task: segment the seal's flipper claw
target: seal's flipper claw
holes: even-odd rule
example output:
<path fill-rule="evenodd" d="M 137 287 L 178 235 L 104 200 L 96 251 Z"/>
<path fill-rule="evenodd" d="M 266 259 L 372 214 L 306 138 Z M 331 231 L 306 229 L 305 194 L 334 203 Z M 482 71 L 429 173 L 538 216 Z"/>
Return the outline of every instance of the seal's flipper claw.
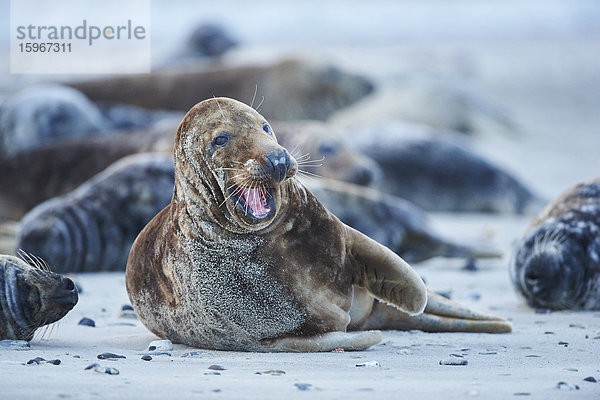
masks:
<path fill-rule="evenodd" d="M 382 334 L 378 331 L 363 331 L 359 332 L 330 332 L 320 335 L 305 337 L 293 336 L 263 341 L 264 348 L 261 350 L 271 352 L 327 352 L 340 349 L 347 351 L 362 351 L 382 341 Z"/>

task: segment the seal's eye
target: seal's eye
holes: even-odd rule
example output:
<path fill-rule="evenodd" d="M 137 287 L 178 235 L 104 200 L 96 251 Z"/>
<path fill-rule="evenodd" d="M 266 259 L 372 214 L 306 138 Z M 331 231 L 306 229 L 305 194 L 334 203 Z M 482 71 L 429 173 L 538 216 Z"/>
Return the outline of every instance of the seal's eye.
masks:
<path fill-rule="evenodd" d="M 267 133 L 268 134 L 272 134 L 272 132 L 271 128 L 268 123 L 263 123 L 262 127 L 263 131 Z"/>
<path fill-rule="evenodd" d="M 227 133 L 221 133 L 215 137 L 214 141 L 213 141 L 215 145 L 221 147 L 228 143 L 230 139 L 230 135 Z"/>

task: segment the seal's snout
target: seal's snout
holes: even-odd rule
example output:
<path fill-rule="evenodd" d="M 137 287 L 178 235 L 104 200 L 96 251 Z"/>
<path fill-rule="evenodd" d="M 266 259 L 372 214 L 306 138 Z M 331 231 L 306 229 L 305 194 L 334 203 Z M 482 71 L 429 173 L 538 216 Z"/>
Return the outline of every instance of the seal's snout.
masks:
<path fill-rule="evenodd" d="M 58 288 L 56 290 L 53 297 L 54 302 L 62 306 L 65 306 L 70 309 L 76 305 L 78 301 L 78 291 L 74 283 L 71 279 L 62 277 Z"/>
<path fill-rule="evenodd" d="M 523 282 L 527 291 L 544 304 L 549 305 L 562 297 L 562 288 L 564 279 L 562 279 L 561 266 L 557 259 L 551 255 L 539 255 L 530 261 L 525 267 L 523 271 Z"/>
<path fill-rule="evenodd" d="M 272 151 L 264 156 L 265 162 L 264 167 L 265 173 L 272 177 L 274 181 L 278 183 L 283 181 L 286 177 L 289 171 L 294 167 L 294 163 L 288 152 L 284 149 L 280 149 Z"/>

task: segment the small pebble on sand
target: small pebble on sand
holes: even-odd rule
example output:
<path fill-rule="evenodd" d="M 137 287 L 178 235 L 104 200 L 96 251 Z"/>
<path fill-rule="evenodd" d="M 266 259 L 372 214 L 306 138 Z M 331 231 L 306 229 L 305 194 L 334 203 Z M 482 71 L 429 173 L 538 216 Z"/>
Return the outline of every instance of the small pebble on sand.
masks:
<path fill-rule="evenodd" d="M 285 375 L 285 371 L 281 370 L 266 370 L 268 371 L 257 372 L 254 374 L 261 375 L 267 375 L 278 376 Z"/>
<path fill-rule="evenodd" d="M 583 379 L 583 380 L 587 382 L 596 383 L 597 381 L 593 376 L 589 376 Z"/>
<path fill-rule="evenodd" d="M 468 360 L 467 360 L 463 358 L 452 357 L 447 359 L 441 360 L 439 361 L 439 365 L 460 366 L 464 366 L 468 365 Z"/>
<path fill-rule="evenodd" d="M 304 391 L 310 390 L 310 389 L 312 386 L 312 384 L 304 383 L 297 383 L 295 384 L 294 384 L 299 390 Z"/>
<path fill-rule="evenodd" d="M 222 371 L 226 369 L 223 366 L 219 365 L 212 365 L 208 367 L 209 370 L 220 371 Z"/>
<path fill-rule="evenodd" d="M 95 327 L 95 321 L 89 318 L 85 317 L 78 322 L 78 325 L 88 326 L 91 327 Z"/>
<path fill-rule="evenodd" d="M 141 358 L 142 360 L 147 361 L 151 361 L 152 359 L 152 357 L 148 355 L 143 355 Z"/>
<path fill-rule="evenodd" d="M 126 357 L 122 355 L 118 355 L 113 353 L 107 352 L 105 353 L 99 354 L 97 357 L 98 359 L 109 360 L 115 361 L 119 359 L 125 359 Z"/>
<path fill-rule="evenodd" d="M 354 365 L 357 367 L 365 367 L 367 368 L 378 367 L 382 366 L 376 361 L 370 361 L 368 362 L 361 363 Z"/>

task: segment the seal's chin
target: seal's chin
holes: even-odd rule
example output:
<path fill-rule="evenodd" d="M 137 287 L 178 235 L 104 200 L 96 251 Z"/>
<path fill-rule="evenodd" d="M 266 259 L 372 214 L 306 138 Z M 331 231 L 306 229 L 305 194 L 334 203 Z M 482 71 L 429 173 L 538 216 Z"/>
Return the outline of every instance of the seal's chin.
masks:
<path fill-rule="evenodd" d="M 273 194 L 271 189 L 265 187 L 249 188 L 236 185 L 232 185 L 230 189 L 231 200 L 238 209 L 247 216 L 256 221 L 261 221 L 266 220 L 273 216 L 276 208 Z"/>

